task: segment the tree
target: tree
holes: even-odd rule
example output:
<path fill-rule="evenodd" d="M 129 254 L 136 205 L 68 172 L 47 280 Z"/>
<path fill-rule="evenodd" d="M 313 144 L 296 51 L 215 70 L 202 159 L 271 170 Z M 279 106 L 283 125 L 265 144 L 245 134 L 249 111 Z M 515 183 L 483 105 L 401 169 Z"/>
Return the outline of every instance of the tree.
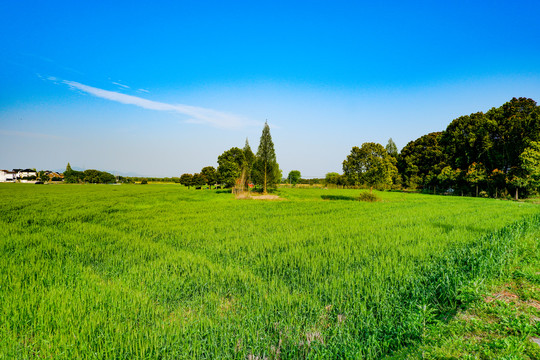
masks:
<path fill-rule="evenodd" d="M 459 172 L 455 170 L 452 169 L 451 166 L 445 166 L 437 176 L 439 184 L 440 184 L 446 189 L 451 188 L 454 186 L 458 176 Z"/>
<path fill-rule="evenodd" d="M 226 187 L 233 187 L 237 179 L 241 176 L 242 170 L 244 166 L 245 158 L 243 150 L 236 147 L 233 147 L 222 154 L 218 158 L 218 163 L 219 165 L 217 171 L 220 183 L 225 183 Z"/>
<path fill-rule="evenodd" d="M 287 179 L 289 183 L 295 185 L 300 181 L 301 175 L 300 171 L 296 170 L 293 170 L 289 172 L 288 177 Z"/>
<path fill-rule="evenodd" d="M 498 189 L 506 184 L 507 180 L 506 178 L 506 174 L 498 169 L 494 169 L 489 176 L 489 181 L 491 185 L 495 187 L 495 192 L 494 197 L 497 198 L 498 196 Z"/>
<path fill-rule="evenodd" d="M 267 188 L 276 184 L 281 180 L 281 171 L 277 162 L 273 143 L 270 132 L 270 129 L 266 121 L 261 135 L 260 142 L 253 167 L 253 177 L 256 183 L 263 186 L 263 193 L 267 194 Z"/>
<path fill-rule="evenodd" d="M 251 180 L 252 171 L 253 165 L 255 161 L 255 155 L 251 149 L 247 137 L 246 140 L 245 145 L 243 149 L 245 160 L 244 165 L 246 186 L 249 186 L 248 185 Z"/>
<path fill-rule="evenodd" d="M 78 183 L 80 178 L 82 181 L 82 172 L 74 171 L 71 167 L 69 161 L 63 174 L 64 176 L 64 181 L 67 183 Z"/>
<path fill-rule="evenodd" d="M 403 177 L 405 182 L 408 186 L 413 187 L 420 184 L 425 185 L 435 185 L 434 181 L 436 181 L 439 173 L 446 165 L 444 161 L 445 157 L 440 142 L 442 132 L 435 132 L 423 136 L 415 140 L 408 143 L 402 150 L 398 157 L 397 165 L 400 173 Z"/>
<path fill-rule="evenodd" d="M 393 176 L 397 173 L 397 169 L 395 165 L 395 159 L 388 154 L 386 150 L 382 145 L 375 143 L 363 143 L 361 148 L 353 147 L 351 153 L 343 163 L 343 170 L 350 183 L 354 185 L 365 184 L 369 184 L 371 191 L 373 186 L 382 185 L 391 185 Z"/>
<path fill-rule="evenodd" d="M 325 177 L 325 183 L 327 187 L 330 184 L 337 185 L 341 185 L 342 180 L 340 174 L 336 172 L 329 172 L 331 173 L 327 173 Z"/>
<path fill-rule="evenodd" d="M 523 170 L 523 175 L 527 180 L 527 185 L 530 185 L 535 191 L 540 185 L 540 142 L 531 141 L 529 146 L 523 152 L 520 156 L 521 166 Z"/>
<path fill-rule="evenodd" d="M 212 185 L 217 183 L 217 173 L 215 168 L 211 166 L 206 166 L 208 167 L 204 167 L 201 171 L 201 174 L 206 178 L 207 182 L 208 185 Z"/>
<path fill-rule="evenodd" d="M 398 156 L 398 152 L 397 147 L 391 137 L 388 141 L 388 143 L 386 146 L 386 150 L 389 155 L 396 158 Z"/>
<path fill-rule="evenodd" d="M 198 186 L 202 187 L 203 185 L 207 184 L 208 181 L 206 177 L 200 173 L 194 173 L 192 179 L 192 185 L 194 186 Z"/>
<path fill-rule="evenodd" d="M 180 176 L 180 184 L 181 184 L 188 187 L 192 186 L 193 182 L 193 175 L 191 174 L 185 173 Z"/>
<path fill-rule="evenodd" d="M 487 175 L 486 170 L 483 164 L 481 163 L 473 163 L 469 168 L 467 172 L 466 177 L 467 181 L 472 184 L 475 185 L 476 189 L 476 197 L 478 197 L 478 185 L 483 182 L 487 179 Z"/>

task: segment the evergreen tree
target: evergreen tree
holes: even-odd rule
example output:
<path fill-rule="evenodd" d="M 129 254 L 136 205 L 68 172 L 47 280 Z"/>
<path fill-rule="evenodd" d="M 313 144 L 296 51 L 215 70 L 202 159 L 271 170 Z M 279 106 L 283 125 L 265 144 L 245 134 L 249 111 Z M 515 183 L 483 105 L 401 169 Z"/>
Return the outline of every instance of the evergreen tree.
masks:
<path fill-rule="evenodd" d="M 263 186 L 263 193 L 267 194 L 267 188 L 276 184 L 281 178 L 281 171 L 279 170 L 279 166 L 277 162 L 274 148 L 268 124 L 265 122 L 260 141 L 253 168 L 253 177 L 256 183 Z"/>
<path fill-rule="evenodd" d="M 246 180 L 245 178 L 246 183 L 245 185 L 247 186 L 251 179 L 251 176 L 253 165 L 255 161 L 255 155 L 251 149 L 247 137 L 246 140 L 245 145 L 243 149 L 245 160 L 244 164 L 245 172 Z"/>
<path fill-rule="evenodd" d="M 397 147 L 392 138 L 390 138 L 386 146 L 386 150 L 389 155 L 395 158 L 398 156 L 398 152 Z"/>

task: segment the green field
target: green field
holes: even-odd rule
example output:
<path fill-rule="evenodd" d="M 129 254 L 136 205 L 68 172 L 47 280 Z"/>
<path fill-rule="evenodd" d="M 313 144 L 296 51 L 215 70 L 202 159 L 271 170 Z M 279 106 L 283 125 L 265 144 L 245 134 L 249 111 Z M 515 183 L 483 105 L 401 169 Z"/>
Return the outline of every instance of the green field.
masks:
<path fill-rule="evenodd" d="M 383 201 L 372 203 L 354 201 L 360 190 L 281 189 L 279 201 L 236 200 L 226 191 L 189 190 L 179 185 L 50 185 L 0 184 L 0 358 L 100 358 L 131 359 L 236 358 L 241 359 L 288 358 L 377 358 L 423 339 L 427 323 L 458 308 L 474 281 L 497 275 L 510 260 L 520 235 L 539 226 L 540 212 L 538 205 L 497 200 L 384 192 L 378 194 Z"/>

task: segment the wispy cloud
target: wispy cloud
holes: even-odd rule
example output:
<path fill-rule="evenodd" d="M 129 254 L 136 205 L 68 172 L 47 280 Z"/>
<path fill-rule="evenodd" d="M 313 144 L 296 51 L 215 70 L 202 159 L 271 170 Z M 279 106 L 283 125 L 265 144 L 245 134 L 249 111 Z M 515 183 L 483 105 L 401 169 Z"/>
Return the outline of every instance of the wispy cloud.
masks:
<path fill-rule="evenodd" d="M 139 89 L 136 91 L 147 93 L 149 93 L 149 91 L 145 89 L 139 88 L 141 89 Z"/>
<path fill-rule="evenodd" d="M 112 82 L 112 84 L 128 89 L 130 89 L 130 87 L 126 85 L 116 82 Z"/>
<path fill-rule="evenodd" d="M 180 104 L 171 104 L 149 100 L 139 97 L 93 87 L 83 84 L 77 82 L 64 80 L 63 83 L 69 86 L 73 89 L 76 89 L 94 96 L 125 104 L 128 104 L 151 110 L 175 112 L 181 114 L 189 116 L 188 122 L 194 123 L 207 124 L 217 127 L 224 128 L 235 128 L 242 127 L 246 125 L 255 125 L 254 123 L 235 115 L 222 112 L 210 109 Z"/>
<path fill-rule="evenodd" d="M 59 136 L 55 135 L 38 133 L 30 132 L 16 131 L 8 130 L 4 130 L 0 129 L 0 135 L 9 136 L 13 136 L 30 138 L 51 139 L 64 139 L 64 137 Z"/>

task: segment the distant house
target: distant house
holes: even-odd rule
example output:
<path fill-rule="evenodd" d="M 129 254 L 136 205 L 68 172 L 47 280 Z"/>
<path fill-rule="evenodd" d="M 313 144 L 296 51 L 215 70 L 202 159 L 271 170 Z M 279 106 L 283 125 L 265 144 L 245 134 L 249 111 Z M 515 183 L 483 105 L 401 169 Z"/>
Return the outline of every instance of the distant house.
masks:
<path fill-rule="evenodd" d="M 17 173 L 13 171 L 4 170 L 0 170 L 0 182 L 12 182 L 16 181 L 17 177 Z"/>
<path fill-rule="evenodd" d="M 59 173 L 51 171 L 47 171 L 44 173 L 48 176 L 49 180 L 49 181 L 53 181 L 54 178 L 55 180 L 56 181 L 63 181 L 64 175 L 61 173 Z M 59 180 L 60 179 L 62 180 Z"/>
<path fill-rule="evenodd" d="M 36 178 L 37 176 L 37 172 L 32 169 L 13 169 L 15 170 L 13 171 L 18 170 L 17 174 L 17 178 L 21 180 L 27 179 L 30 178 Z"/>

